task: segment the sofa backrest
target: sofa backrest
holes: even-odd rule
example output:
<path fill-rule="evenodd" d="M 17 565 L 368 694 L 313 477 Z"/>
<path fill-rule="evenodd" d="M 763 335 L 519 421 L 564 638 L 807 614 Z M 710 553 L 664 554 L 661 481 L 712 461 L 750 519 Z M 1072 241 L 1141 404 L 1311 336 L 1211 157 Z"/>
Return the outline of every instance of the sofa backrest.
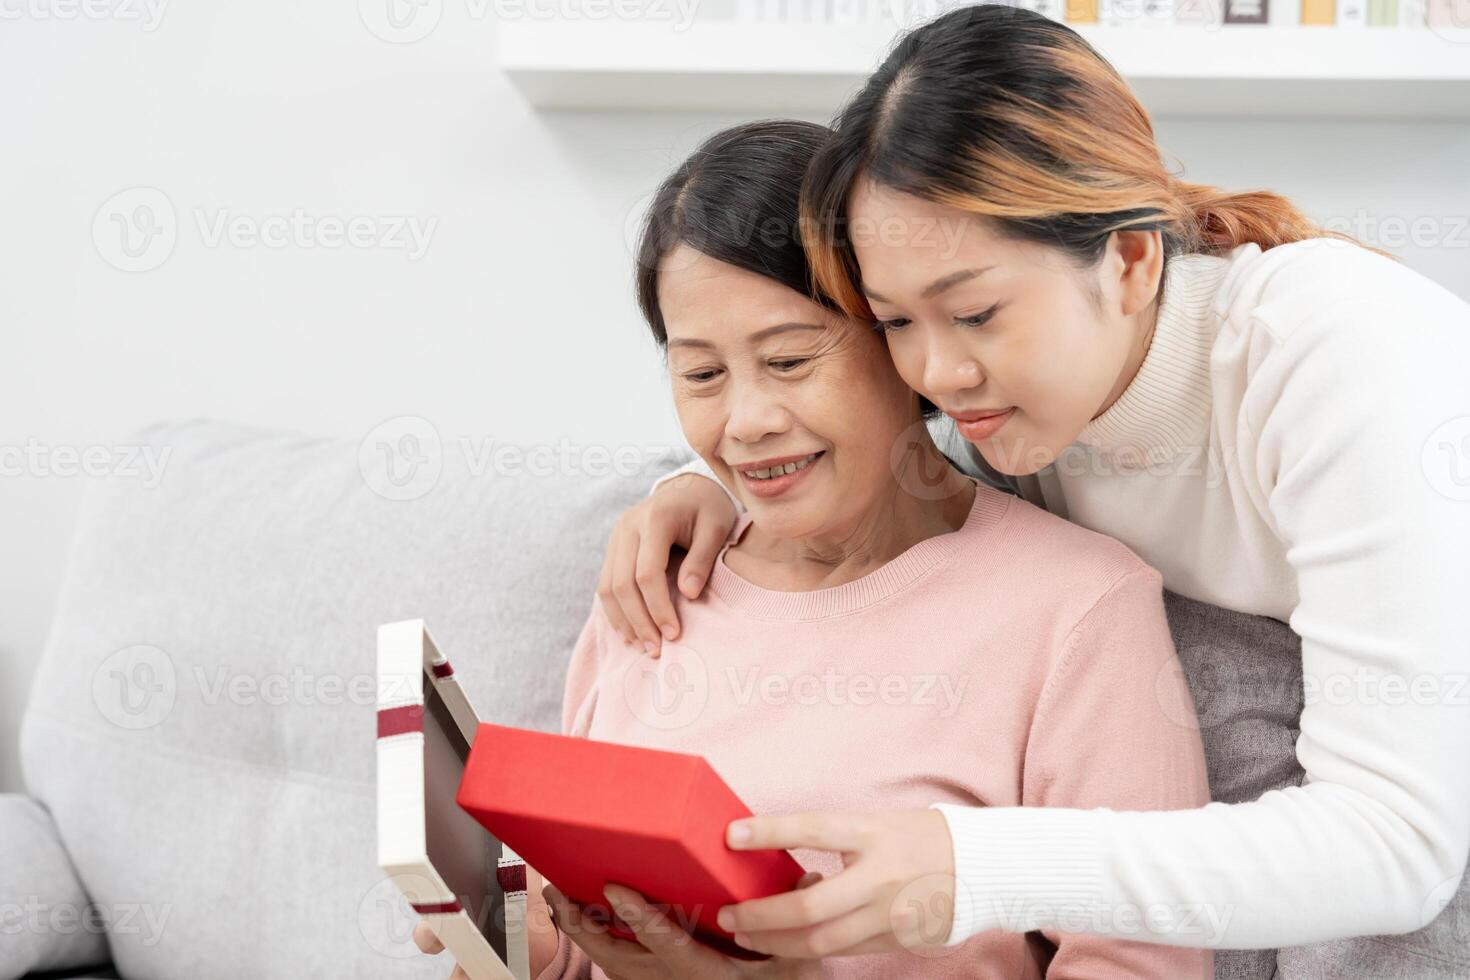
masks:
<path fill-rule="evenodd" d="M 448 965 L 417 953 L 409 939 L 414 918 L 375 864 L 375 633 L 379 623 L 424 617 L 484 718 L 508 724 L 556 731 L 567 659 L 589 610 L 611 522 L 684 458 L 649 452 L 550 458 L 552 466 L 510 465 L 445 440 L 435 448 L 409 422 L 391 423 L 361 444 L 200 421 L 152 427 L 136 441 L 168 457 L 158 485 L 116 477 L 94 485 L 84 507 L 58 609 L 23 722 L 21 750 L 28 790 L 50 809 L 83 883 L 111 922 L 108 941 L 121 976 L 151 980 L 270 976 L 443 977 Z"/>

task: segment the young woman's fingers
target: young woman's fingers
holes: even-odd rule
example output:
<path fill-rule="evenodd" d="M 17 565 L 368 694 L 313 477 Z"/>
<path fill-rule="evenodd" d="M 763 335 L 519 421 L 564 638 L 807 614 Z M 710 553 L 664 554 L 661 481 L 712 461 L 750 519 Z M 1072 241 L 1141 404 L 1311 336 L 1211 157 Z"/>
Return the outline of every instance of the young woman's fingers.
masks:
<path fill-rule="evenodd" d="M 681 564 L 677 583 L 682 594 L 691 600 L 697 598 L 711 575 L 718 553 L 728 538 L 733 524 L 722 519 L 725 515 L 717 511 L 712 512 L 708 509 L 701 509 L 695 519 L 688 546 L 688 552 Z"/>
<path fill-rule="evenodd" d="M 727 844 L 735 850 L 810 848 L 841 852 L 858 851 L 871 839 L 872 819 L 865 814 L 807 813 L 760 815 L 733 821 L 727 826 Z"/>
<path fill-rule="evenodd" d="M 657 649 L 658 630 L 648 612 L 636 579 L 636 565 L 639 548 L 638 536 L 634 533 L 619 538 L 613 569 L 611 587 L 616 602 L 635 636 L 635 642 L 640 642 L 650 654 Z"/>
<path fill-rule="evenodd" d="M 632 643 L 635 633 L 622 610 L 613 588 L 619 552 L 628 533 L 625 527 L 623 519 L 619 519 L 610 535 L 600 574 L 596 592 L 605 614 L 613 628 L 621 635 L 625 643 Z"/>
<path fill-rule="evenodd" d="M 634 576 L 643 601 L 658 632 L 655 655 L 660 651 L 663 639 L 672 639 L 678 633 L 678 622 L 669 588 L 667 571 L 675 538 L 675 529 L 671 521 L 651 514 L 638 541 Z"/>
<path fill-rule="evenodd" d="M 413 941 L 422 952 L 428 954 L 437 954 L 445 948 L 441 941 L 426 922 L 420 921 L 415 924 L 413 932 Z"/>

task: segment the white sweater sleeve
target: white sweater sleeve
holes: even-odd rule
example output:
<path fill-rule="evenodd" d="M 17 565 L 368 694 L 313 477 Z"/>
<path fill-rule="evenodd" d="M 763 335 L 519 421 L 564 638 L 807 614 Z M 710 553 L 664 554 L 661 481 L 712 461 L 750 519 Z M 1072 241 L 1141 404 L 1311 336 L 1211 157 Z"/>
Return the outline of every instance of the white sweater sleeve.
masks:
<path fill-rule="evenodd" d="M 702 457 L 695 454 L 690 461 L 683 466 L 656 480 L 649 493 L 655 492 L 663 483 L 688 474 L 694 474 L 709 479 L 726 492 L 735 508 L 737 515 L 743 513 L 745 509 L 736 496 L 718 479 Z"/>
<path fill-rule="evenodd" d="M 1065 927 L 1167 944 L 1265 949 L 1361 935 L 1408 932 L 1425 926 L 1457 889 L 1470 848 L 1470 511 L 1470 323 L 1462 317 L 1424 329 L 1399 329 L 1393 308 L 1347 311 L 1340 303 L 1279 337 L 1261 323 L 1250 347 L 1252 366 L 1231 456 L 1282 542 L 1297 580 L 1297 604 L 1288 621 L 1301 640 L 1305 695 L 1296 752 L 1306 775 L 1302 786 L 1270 791 L 1256 801 L 1169 812 L 1117 812 L 1105 809 L 967 808 L 941 804 L 954 842 L 958 897 L 950 945 L 988 929 L 1024 930 Z M 1215 923 L 1206 933 L 1178 928 L 1182 919 Z"/>

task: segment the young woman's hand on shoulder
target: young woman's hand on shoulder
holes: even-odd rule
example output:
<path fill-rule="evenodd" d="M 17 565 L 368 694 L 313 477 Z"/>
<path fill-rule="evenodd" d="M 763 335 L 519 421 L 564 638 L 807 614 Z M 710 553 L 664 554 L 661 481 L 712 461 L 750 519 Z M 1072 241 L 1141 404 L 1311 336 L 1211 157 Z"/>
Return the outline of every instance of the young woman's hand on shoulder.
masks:
<path fill-rule="evenodd" d="M 679 572 L 679 590 L 689 599 L 698 597 L 709 578 L 715 559 L 734 526 L 737 514 L 729 495 L 711 479 L 688 472 L 664 482 L 649 497 L 621 514 L 610 536 L 597 592 L 606 616 L 626 642 L 640 644 L 651 655 L 658 656 L 663 639 L 676 639 L 681 629 L 668 586 L 666 574 L 675 545 L 687 550 Z"/>

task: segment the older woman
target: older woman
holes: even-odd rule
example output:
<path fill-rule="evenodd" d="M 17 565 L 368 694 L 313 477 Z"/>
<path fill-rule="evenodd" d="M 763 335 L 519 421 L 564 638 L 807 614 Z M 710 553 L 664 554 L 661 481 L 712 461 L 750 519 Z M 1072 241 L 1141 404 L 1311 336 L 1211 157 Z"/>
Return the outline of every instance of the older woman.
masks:
<path fill-rule="evenodd" d="M 828 131 L 806 123 L 749 124 L 714 136 L 666 181 L 653 203 L 642 242 L 639 293 L 649 325 L 666 354 L 679 421 L 691 445 L 745 506 L 737 531 L 717 556 L 705 598 L 679 602 L 683 633 L 655 662 L 625 641 L 595 601 L 570 662 L 562 729 L 573 735 L 702 754 L 757 812 L 917 809 L 945 836 L 935 799 L 971 806 L 1169 809 L 1197 806 L 1209 799 L 1202 749 L 1164 615 L 1160 575 L 1122 545 L 964 475 L 939 453 L 924 424 L 921 401 L 894 369 L 881 335 L 813 298 L 796 228 L 798 183 Z M 542 921 L 532 945 L 533 972 L 540 977 L 838 977 L 842 978 L 1211 977 L 1210 953 L 1049 929 L 1031 935 L 996 930 L 947 948 L 948 912 L 915 904 L 901 882 L 890 897 L 890 915 L 909 949 L 824 961 L 736 961 L 674 933 L 639 897 L 623 890 L 609 896 L 643 940 L 633 944 L 588 926 L 552 891 L 560 931 Z M 844 860 L 832 851 L 795 851 L 808 872 L 836 874 Z M 1045 863 L 1019 870 L 1045 876 Z M 1200 920 L 1199 947 L 1212 923 Z"/>

